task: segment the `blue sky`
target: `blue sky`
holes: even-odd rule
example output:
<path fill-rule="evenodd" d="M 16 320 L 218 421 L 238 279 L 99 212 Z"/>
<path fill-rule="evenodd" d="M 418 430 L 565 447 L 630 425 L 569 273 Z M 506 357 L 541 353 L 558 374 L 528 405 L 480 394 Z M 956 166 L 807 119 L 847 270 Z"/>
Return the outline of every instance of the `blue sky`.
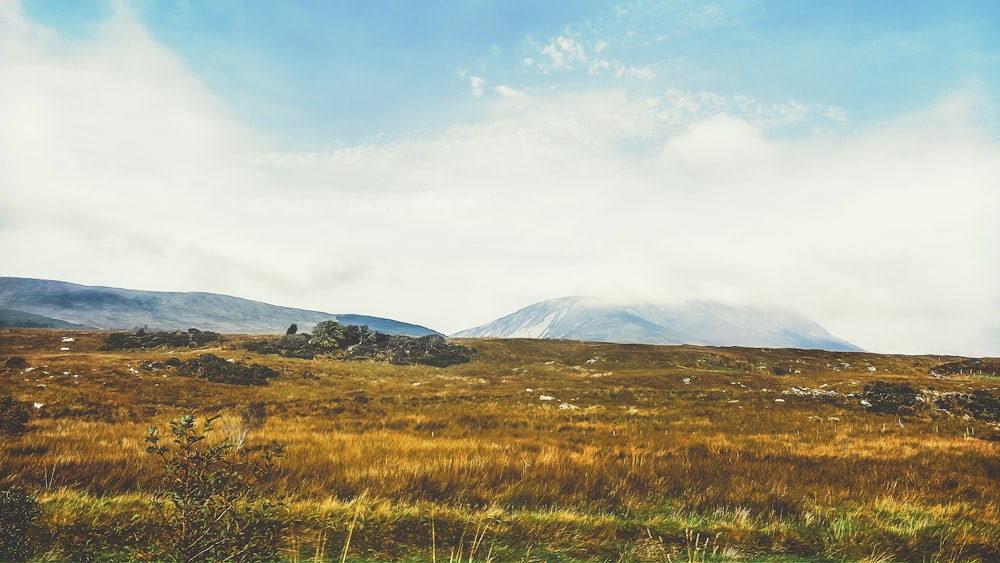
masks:
<path fill-rule="evenodd" d="M 498 85 L 537 91 L 624 87 L 637 95 L 651 95 L 668 88 L 744 95 L 769 104 L 798 103 L 842 109 L 854 128 L 903 114 L 933 103 L 956 88 L 977 87 L 994 99 L 1000 92 L 1000 62 L 997 58 L 1000 5 L 994 2 L 748 2 L 535 2 L 531 1 L 449 2 L 275 2 L 221 0 L 210 2 L 137 1 L 124 4 L 158 41 L 182 58 L 187 66 L 229 105 L 231 112 L 288 146 L 319 146 L 439 131 L 452 123 L 477 119 L 485 104 L 471 94 L 466 76 L 484 77 L 486 97 Z M 26 15 L 69 36 L 92 37 L 116 7 L 104 0 L 71 3 L 31 0 L 24 2 Z M 561 67 L 541 52 L 558 36 L 573 41 L 587 60 L 566 60 Z M 598 60 L 648 71 L 648 77 L 615 77 L 616 68 L 594 68 Z"/>
<path fill-rule="evenodd" d="M 1000 354 L 1000 228 L 995 224 L 1000 166 L 1000 4 L 993 2 L 644 2 L 108 1 L 0 0 L 0 199 L 0 247 L 8 274 L 147 289 L 214 291 L 310 309 L 382 315 L 451 332 L 477 325 L 539 300 L 575 294 L 660 302 L 702 299 L 790 308 L 813 318 L 838 335 L 873 351 Z"/>

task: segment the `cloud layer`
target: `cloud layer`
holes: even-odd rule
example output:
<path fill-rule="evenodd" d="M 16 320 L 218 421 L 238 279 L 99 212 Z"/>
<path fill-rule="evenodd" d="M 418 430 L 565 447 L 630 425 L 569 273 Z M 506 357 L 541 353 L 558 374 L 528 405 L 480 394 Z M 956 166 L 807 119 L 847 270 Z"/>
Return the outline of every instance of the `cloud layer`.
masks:
<path fill-rule="evenodd" d="M 955 92 L 922 112 L 845 135 L 835 124 L 848 118 L 840 108 L 786 102 L 768 103 L 737 95 L 665 89 L 652 95 L 614 87 L 584 91 L 537 91 L 466 77 L 485 109 L 481 117 L 430 136 L 311 152 L 280 151 L 263 134 L 240 123 L 177 57 L 155 40 L 123 9 L 89 40 L 70 43 L 27 20 L 13 2 L 3 2 L 0 13 L 0 243 L 6 274 L 148 289 L 215 291 L 306 308 L 387 316 L 451 332 L 486 322 L 537 300 L 575 294 L 663 302 L 698 299 L 789 307 L 813 318 L 834 333 L 874 352 L 1000 354 L 1000 263 L 995 259 L 1000 230 L 992 216 L 1000 206 L 1000 141 L 980 124 L 979 113 L 991 107 L 973 88 Z M 553 68 L 596 61 L 600 53 L 567 39 L 553 41 L 541 54 Z M 812 127 L 793 137 L 775 134 L 786 123 L 809 123 Z"/>

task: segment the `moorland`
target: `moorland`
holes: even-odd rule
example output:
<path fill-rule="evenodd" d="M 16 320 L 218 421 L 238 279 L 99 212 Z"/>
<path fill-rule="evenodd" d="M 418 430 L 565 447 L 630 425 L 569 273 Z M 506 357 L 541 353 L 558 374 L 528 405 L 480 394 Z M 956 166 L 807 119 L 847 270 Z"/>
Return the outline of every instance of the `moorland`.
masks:
<path fill-rule="evenodd" d="M 1000 561 L 1000 394 L 996 360 L 781 349 L 625 345 L 548 340 L 460 339 L 449 341 L 474 351 L 470 361 L 442 367 L 320 353 L 310 359 L 260 353 L 259 336 L 230 335 L 175 346 L 168 342 L 148 349 L 103 350 L 110 333 L 95 331 L 12 329 L 0 331 L 0 395 L 9 411 L 28 415 L 24 426 L 0 432 L 0 486 L 17 485 L 36 499 L 40 510 L 27 533 L 33 561 L 176 560 L 176 473 L 167 473 L 174 436 L 196 436 L 193 448 L 224 443 L 218 454 L 267 458 L 253 475 L 258 498 L 242 497 L 241 513 L 261 516 L 270 553 L 284 561 L 880 561 Z M 200 366 L 207 354 L 264 375 L 248 384 L 188 376 L 184 366 Z M 150 427 L 157 427 L 159 442 L 149 442 Z"/>

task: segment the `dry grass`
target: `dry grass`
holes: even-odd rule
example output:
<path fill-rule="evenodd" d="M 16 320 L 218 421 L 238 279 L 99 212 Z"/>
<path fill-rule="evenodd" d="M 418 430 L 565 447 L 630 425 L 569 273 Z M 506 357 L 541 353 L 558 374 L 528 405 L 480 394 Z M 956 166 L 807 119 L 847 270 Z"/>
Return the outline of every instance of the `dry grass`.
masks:
<path fill-rule="evenodd" d="M 283 551 L 289 561 L 352 559 L 507 561 L 604 560 L 626 561 L 745 560 L 761 556 L 864 561 L 991 561 L 1000 559 L 1000 461 L 996 428 L 984 423 L 936 414 L 904 418 L 868 413 L 852 395 L 876 379 L 947 391 L 996 390 L 996 380 L 977 377 L 932 378 L 929 369 L 956 358 L 725 348 L 631 346 L 550 341 L 466 340 L 479 353 L 475 362 L 445 369 L 259 356 L 240 350 L 231 336 L 213 354 L 267 364 L 283 374 L 267 387 L 247 388 L 198 381 L 143 367 L 143 362 L 192 357 L 207 350 L 98 352 L 102 333 L 21 330 L 0 332 L 0 360 L 15 355 L 26 358 L 34 370 L 5 370 L 0 377 L 0 394 L 42 404 L 28 434 L 0 445 L 0 479 L 17 479 L 34 488 L 45 503 L 49 560 L 89 557 L 125 544 L 136 547 L 128 556 L 142 560 L 156 514 L 148 493 L 158 485 L 159 467 L 145 452 L 145 429 L 185 413 L 225 416 L 219 429 L 241 437 L 240 406 L 264 401 L 268 417 L 263 427 L 247 433 L 247 446 L 275 440 L 289 445 L 277 486 L 287 498 L 288 537 Z"/>

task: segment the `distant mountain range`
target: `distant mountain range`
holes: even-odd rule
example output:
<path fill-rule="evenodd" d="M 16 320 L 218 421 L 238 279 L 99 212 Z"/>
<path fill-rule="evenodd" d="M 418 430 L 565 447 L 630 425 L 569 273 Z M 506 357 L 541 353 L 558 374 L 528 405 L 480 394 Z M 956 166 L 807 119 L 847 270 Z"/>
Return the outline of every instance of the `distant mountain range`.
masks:
<path fill-rule="evenodd" d="M 642 344 L 682 344 L 813 349 L 836 351 L 864 351 L 852 343 L 836 337 L 814 322 L 800 315 L 780 309 L 737 307 L 710 302 L 692 302 L 679 305 L 612 305 L 590 297 L 567 297 L 537 303 L 489 323 L 456 333 L 456 337 L 540 338 Z"/>
<path fill-rule="evenodd" d="M 283 333 L 293 322 L 305 332 L 321 321 L 332 320 L 348 325 L 367 325 L 371 330 L 388 334 L 403 334 L 411 336 L 422 336 L 438 333 L 426 327 L 383 318 L 350 314 L 336 314 L 283 307 L 225 295 L 206 293 L 156 292 L 80 285 L 58 281 L 11 277 L 0 277 L 0 326 L 46 328 L 93 328 L 111 330 L 129 330 L 142 327 L 159 330 L 183 330 L 194 328 L 224 333 L 271 334 Z"/>
<path fill-rule="evenodd" d="M 438 333 L 426 327 L 384 318 L 351 314 L 336 314 L 284 307 L 220 294 L 147 291 L 78 285 L 66 282 L 14 277 L 0 277 L 0 327 L 126 330 L 141 328 L 161 330 L 185 330 L 191 327 L 223 333 L 282 334 L 293 322 L 304 332 L 323 320 L 334 320 L 347 325 L 367 325 L 373 332 L 422 336 Z M 859 347 L 833 335 L 813 321 L 787 310 L 739 307 L 709 302 L 692 302 L 679 305 L 614 305 L 589 297 L 569 297 L 537 303 L 495 321 L 453 334 L 457 337 L 537 338 L 648 344 L 681 344 L 816 349 L 835 351 L 863 351 Z"/>

